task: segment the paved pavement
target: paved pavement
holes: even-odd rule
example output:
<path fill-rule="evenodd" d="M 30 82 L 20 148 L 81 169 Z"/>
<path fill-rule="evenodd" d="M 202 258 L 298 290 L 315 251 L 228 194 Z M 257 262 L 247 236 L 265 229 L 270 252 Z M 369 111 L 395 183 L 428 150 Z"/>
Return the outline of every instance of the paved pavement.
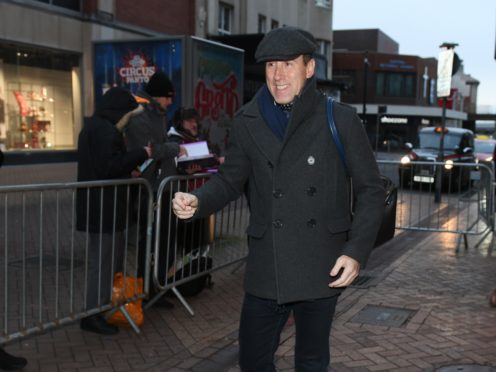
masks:
<path fill-rule="evenodd" d="M 362 274 L 362 281 L 347 289 L 340 298 L 331 337 L 332 371 L 435 371 L 447 366 L 466 365 L 463 371 L 496 370 L 496 309 L 488 306 L 488 295 L 496 285 L 496 259 L 490 236 L 476 249 L 456 251 L 458 239 L 457 235 L 419 232 L 402 232 L 393 240 L 374 251 L 367 269 Z M 213 371 L 239 371 L 236 362 L 238 320 L 242 297 L 242 281 L 244 268 L 229 267 L 213 274 L 214 286 L 188 301 L 197 313 L 192 318 L 176 299 L 172 299 L 176 306 L 172 310 L 155 307 L 146 311 L 144 324 L 139 335 L 128 329 L 122 329 L 118 336 L 105 337 L 81 331 L 76 323 L 54 331 L 11 343 L 5 348 L 10 352 L 28 357 L 29 363 L 24 371 Z M 74 164 L 51 166 L 36 166 L 36 171 L 14 167 L 0 168 L 0 184 L 37 182 L 37 177 L 46 181 L 72 181 L 74 176 Z M 282 333 L 282 342 L 277 352 L 277 368 L 281 371 L 293 371 L 294 326 L 290 320 Z M 469 237 L 469 243 L 478 239 Z"/>

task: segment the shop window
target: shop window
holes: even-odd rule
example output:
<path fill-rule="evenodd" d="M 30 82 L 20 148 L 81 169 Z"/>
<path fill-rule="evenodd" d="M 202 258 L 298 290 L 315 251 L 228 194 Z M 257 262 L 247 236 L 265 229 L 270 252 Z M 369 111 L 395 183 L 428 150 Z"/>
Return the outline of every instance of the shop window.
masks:
<path fill-rule="evenodd" d="M 390 72 L 378 72 L 376 75 L 376 96 L 401 97 L 415 97 L 415 74 L 398 73 Z"/>
<path fill-rule="evenodd" d="M 76 136 L 81 124 L 81 101 L 79 77 L 79 55 L 67 53 L 9 44 L 2 44 L 0 48 L 0 109 L 0 134 L 0 146 L 3 150 L 62 149 L 74 149 Z"/>
<path fill-rule="evenodd" d="M 349 95 L 353 95 L 358 93 L 356 89 L 356 70 L 347 70 L 333 69 L 333 80 L 344 85 L 345 94 Z"/>
<path fill-rule="evenodd" d="M 232 31 L 233 7 L 224 3 L 219 3 L 219 12 L 218 29 L 219 35 L 229 35 L 233 32 Z"/>

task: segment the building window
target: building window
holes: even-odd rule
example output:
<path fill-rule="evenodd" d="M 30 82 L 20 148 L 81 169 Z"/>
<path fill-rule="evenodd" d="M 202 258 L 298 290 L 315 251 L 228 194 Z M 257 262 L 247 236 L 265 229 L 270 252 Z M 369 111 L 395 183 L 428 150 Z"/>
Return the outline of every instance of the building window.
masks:
<path fill-rule="evenodd" d="M 318 53 L 319 53 L 327 57 L 330 47 L 330 42 L 326 40 L 319 40 L 317 41 L 319 46 Z"/>
<path fill-rule="evenodd" d="M 378 96 L 395 97 L 415 97 L 415 74 L 398 73 L 390 72 L 378 72 L 376 75 L 376 93 Z"/>
<path fill-rule="evenodd" d="M 271 29 L 275 29 L 279 27 L 279 22 L 273 19 L 272 18 L 271 25 Z"/>
<path fill-rule="evenodd" d="M 345 89 L 344 93 L 349 96 L 357 94 L 356 85 L 356 70 L 343 70 L 333 69 L 333 80 L 344 85 Z"/>
<path fill-rule="evenodd" d="M 4 150 L 26 150 L 37 149 L 41 150 L 68 149 L 74 149 L 76 133 L 81 124 L 80 119 L 83 114 L 79 111 L 81 99 L 80 87 L 79 64 L 80 56 L 77 54 L 5 43 L 0 45 L 0 147 Z"/>
<path fill-rule="evenodd" d="M 35 1 L 55 6 L 60 7 L 71 10 L 80 12 L 81 10 L 81 1 L 79 0 L 33 0 Z"/>
<path fill-rule="evenodd" d="M 265 16 L 260 14 L 258 16 L 258 33 L 266 33 L 267 31 L 267 20 Z"/>
<path fill-rule="evenodd" d="M 218 29 L 219 35 L 229 35 L 233 32 L 232 31 L 233 7 L 227 4 L 223 3 L 219 3 L 219 14 Z"/>
<path fill-rule="evenodd" d="M 315 5 L 321 7 L 330 8 L 331 6 L 331 1 L 329 0 L 315 0 Z"/>

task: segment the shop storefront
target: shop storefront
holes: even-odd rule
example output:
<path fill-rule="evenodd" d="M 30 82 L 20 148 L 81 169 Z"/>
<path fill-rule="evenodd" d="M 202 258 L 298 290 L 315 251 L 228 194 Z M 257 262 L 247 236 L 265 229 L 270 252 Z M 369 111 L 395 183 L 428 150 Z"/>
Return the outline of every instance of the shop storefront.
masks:
<path fill-rule="evenodd" d="M 0 148 L 8 153 L 15 152 L 58 150 L 74 150 L 77 145 L 76 140 L 81 124 L 82 113 L 81 104 L 82 100 L 81 95 L 80 62 L 81 58 L 79 54 L 6 42 L 0 42 Z"/>
<path fill-rule="evenodd" d="M 405 152 L 405 142 L 412 143 L 415 147 L 419 143 L 418 132 L 425 127 L 441 125 L 442 118 L 439 116 L 420 116 L 392 114 L 381 114 L 377 115 L 368 115 L 366 129 L 372 147 L 378 151 L 391 152 Z M 462 127 L 462 123 L 463 116 L 455 119 L 452 117 L 446 119 L 446 127 Z"/>

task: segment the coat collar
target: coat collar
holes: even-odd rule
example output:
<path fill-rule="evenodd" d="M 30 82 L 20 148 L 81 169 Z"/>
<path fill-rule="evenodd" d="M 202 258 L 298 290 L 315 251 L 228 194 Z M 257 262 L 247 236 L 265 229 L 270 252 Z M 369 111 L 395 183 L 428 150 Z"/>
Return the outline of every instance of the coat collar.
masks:
<path fill-rule="evenodd" d="M 248 131 L 261 151 L 273 165 L 277 163 L 281 152 L 302 125 L 304 121 L 310 117 L 314 111 L 320 96 L 319 92 L 316 89 L 316 81 L 314 77 L 307 81 L 301 94 L 296 97 L 284 139 L 282 144 L 264 121 L 258 107 L 257 101 L 260 91 L 255 96 L 244 108 L 242 112 L 243 118 L 246 124 Z"/>
<path fill-rule="evenodd" d="M 272 131 L 265 122 L 259 109 L 257 101 L 261 91 L 259 90 L 253 99 L 245 106 L 242 115 L 247 128 L 255 143 L 271 164 L 276 164 L 280 152 L 282 148 L 282 144 L 281 142 Z"/>
<path fill-rule="evenodd" d="M 310 117 L 314 111 L 320 95 L 316 88 L 316 81 L 315 77 L 311 77 L 306 83 L 300 95 L 295 98 L 290 118 L 283 143 L 283 147 L 287 143 L 304 121 Z"/>

